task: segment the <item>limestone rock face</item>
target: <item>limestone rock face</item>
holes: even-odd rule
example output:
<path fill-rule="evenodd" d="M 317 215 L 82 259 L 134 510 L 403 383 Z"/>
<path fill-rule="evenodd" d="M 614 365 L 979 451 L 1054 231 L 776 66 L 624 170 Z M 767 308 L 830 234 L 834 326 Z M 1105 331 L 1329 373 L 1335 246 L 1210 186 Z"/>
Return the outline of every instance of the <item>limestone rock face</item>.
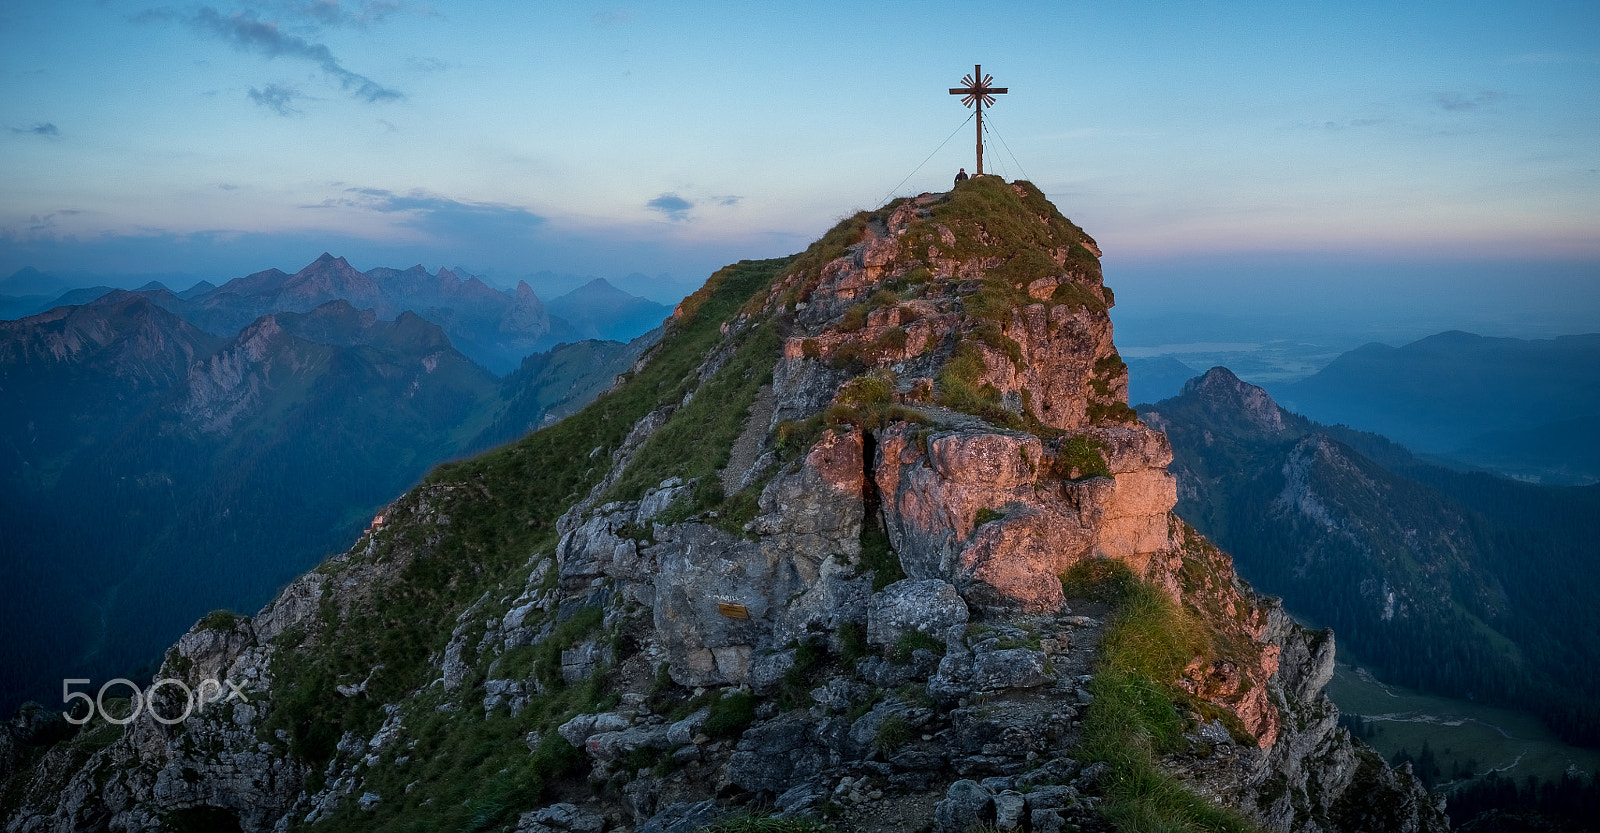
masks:
<path fill-rule="evenodd" d="M 915 578 L 942 578 L 958 586 L 973 604 L 1021 607 L 1027 610 L 1053 610 L 1063 602 L 1058 576 L 1081 558 L 1110 557 L 1128 562 L 1140 575 L 1146 571 L 1152 555 L 1172 547 L 1168 515 L 1176 500 L 1175 481 L 1165 468 L 1172 455 L 1162 436 L 1140 426 L 1091 429 L 1081 434 L 1108 449 L 1108 475 L 1076 481 L 1059 478 L 1060 453 L 1047 449 L 1037 436 L 972 428 L 928 435 L 912 425 L 887 428 L 879 439 L 876 480 L 883 497 L 885 523 L 905 571 Z"/>

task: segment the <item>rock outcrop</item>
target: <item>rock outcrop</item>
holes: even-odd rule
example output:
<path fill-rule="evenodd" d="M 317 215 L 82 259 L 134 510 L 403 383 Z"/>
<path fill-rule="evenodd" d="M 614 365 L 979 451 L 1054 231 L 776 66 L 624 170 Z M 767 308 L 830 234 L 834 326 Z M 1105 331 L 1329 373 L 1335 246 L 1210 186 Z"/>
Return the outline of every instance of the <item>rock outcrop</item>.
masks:
<path fill-rule="evenodd" d="M 797 259 L 730 266 L 678 307 L 662 341 L 589 410 L 481 460 L 448 467 L 396 503 L 357 546 L 296 583 L 253 619 L 184 637 L 162 672 L 244 679 L 252 701 L 173 730 L 146 716 L 104 733 L 85 759 L 83 738 L 55 747 L 12 779 L 24 796 L 7 830 L 153 829 L 180 815 L 216 812 L 249 831 L 411 823 L 538 831 L 693 831 L 742 806 L 764 805 L 852 830 L 1104 830 L 1115 770 L 1083 748 L 1100 646 L 1118 611 L 1061 579 L 1080 565 L 1114 563 L 1155 588 L 1203 632 L 1204 646 L 1175 680 L 1161 680 L 1186 739 L 1151 764 L 1196 792 L 1273 831 L 1350 831 L 1379 809 L 1407 830 L 1442 830 L 1443 816 L 1407 773 L 1393 773 L 1351 740 L 1320 690 L 1332 665 L 1332 633 L 1308 633 L 1236 579 L 1230 560 L 1170 514 L 1177 496 L 1168 442 L 1126 408 L 1126 369 L 1116 354 L 1095 244 L 1029 185 L 983 177 L 947 195 L 925 194 L 849 220 Z"/>

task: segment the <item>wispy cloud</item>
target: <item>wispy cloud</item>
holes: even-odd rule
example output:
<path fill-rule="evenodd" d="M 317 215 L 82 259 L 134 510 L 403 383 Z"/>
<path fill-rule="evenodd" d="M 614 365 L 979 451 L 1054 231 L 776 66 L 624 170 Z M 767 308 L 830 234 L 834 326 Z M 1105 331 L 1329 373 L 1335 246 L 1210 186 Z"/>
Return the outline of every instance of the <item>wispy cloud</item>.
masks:
<path fill-rule="evenodd" d="M 415 56 L 407 59 L 407 65 L 418 72 L 426 74 L 441 72 L 449 68 L 449 64 L 436 58 Z"/>
<path fill-rule="evenodd" d="M 727 195 L 725 196 L 716 196 L 708 198 L 711 203 L 721 206 L 732 206 L 738 204 L 744 197 L 736 195 Z"/>
<path fill-rule="evenodd" d="M 1318 125 L 1321 129 L 1335 132 L 1344 130 L 1376 126 L 1384 123 L 1384 119 L 1372 118 L 1358 118 L 1335 121 L 1331 120 Z"/>
<path fill-rule="evenodd" d="M 55 124 L 48 122 L 43 122 L 27 127 L 14 127 L 10 128 L 11 132 L 17 134 L 32 135 L 55 138 L 60 136 L 60 132 L 58 128 Z"/>
<path fill-rule="evenodd" d="M 1097 127 L 1084 127 L 1072 129 L 1056 135 L 1058 139 L 1066 140 L 1090 138 L 1152 138 L 1160 136 L 1158 132 L 1127 129 L 1113 129 Z"/>
<path fill-rule="evenodd" d="M 680 222 L 686 220 L 689 210 L 693 208 L 694 203 L 673 193 L 665 193 L 645 203 L 648 208 L 660 212 L 673 222 Z"/>
<path fill-rule="evenodd" d="M 403 93 L 380 84 L 343 66 L 327 46 L 282 31 L 275 21 L 262 21 L 252 12 L 236 12 L 227 16 L 211 7 L 203 7 L 189 21 L 200 30 L 214 35 L 243 51 L 259 53 L 270 59 L 284 57 L 310 61 L 356 97 L 371 102 L 400 100 L 405 97 Z"/>
<path fill-rule="evenodd" d="M 30 215 L 27 226 L 26 237 L 36 239 L 57 237 L 56 217 L 70 217 L 85 213 L 80 209 L 61 209 L 41 215 L 37 214 Z"/>
<path fill-rule="evenodd" d="M 1437 105 L 1445 110 L 1455 112 L 1471 110 L 1489 106 L 1505 98 L 1505 94 L 1494 91 L 1482 91 L 1472 97 L 1458 92 L 1449 91 L 1434 94 L 1434 101 Z"/>
<path fill-rule="evenodd" d="M 252 0 L 249 5 L 279 18 L 300 22 L 313 26 L 353 26 L 362 28 L 382 23 L 398 12 L 410 11 L 428 15 L 436 14 L 431 8 L 392 0 L 371 0 L 355 3 L 344 3 L 339 0 Z M 178 18 L 178 14 L 168 6 L 140 12 L 134 20 L 168 20 Z"/>
<path fill-rule="evenodd" d="M 1513 64 L 1595 64 L 1600 63 L 1600 58 L 1579 56 L 1563 53 L 1544 52 L 1546 53 L 1525 53 L 1503 59 L 1502 63 Z"/>
<path fill-rule="evenodd" d="M 250 88 L 247 94 L 252 101 L 275 112 L 281 116 L 290 116 L 297 115 L 301 112 L 291 105 L 297 99 L 307 97 L 295 88 L 277 84 L 270 84 L 262 89 Z"/>
<path fill-rule="evenodd" d="M 462 201 L 420 190 L 401 195 L 385 189 L 371 188 L 346 188 L 344 197 L 334 198 L 305 208 L 351 208 L 387 214 L 405 215 L 401 224 L 424 233 L 435 239 L 459 243 L 522 238 L 545 224 L 545 218 L 519 206 L 505 204 Z"/>

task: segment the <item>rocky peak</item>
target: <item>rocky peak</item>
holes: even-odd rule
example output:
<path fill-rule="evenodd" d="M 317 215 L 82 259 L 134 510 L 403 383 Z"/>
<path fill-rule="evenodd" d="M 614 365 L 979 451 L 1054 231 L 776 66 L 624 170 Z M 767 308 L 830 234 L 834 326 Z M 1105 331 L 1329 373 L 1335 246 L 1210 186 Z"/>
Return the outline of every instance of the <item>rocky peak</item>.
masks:
<path fill-rule="evenodd" d="M 360 308 L 374 308 L 386 305 L 379 285 L 365 274 L 356 270 L 343 258 L 325 253 L 284 282 L 282 295 L 286 301 L 291 299 L 318 304 L 341 297 Z M 295 309 L 292 305 L 284 309 Z"/>
<path fill-rule="evenodd" d="M 191 639 L 177 655 L 261 681 L 253 710 L 167 737 L 150 721 L 71 778 L 59 830 L 92 813 L 121 825 L 200 804 L 229 809 L 246 829 L 406 812 L 419 827 L 461 826 L 460 807 L 481 808 L 479 824 L 526 831 L 695 830 L 736 806 L 773 806 L 786 815 L 815 817 L 840 804 L 852 829 L 1054 830 L 1104 826 L 1097 811 L 1141 765 L 1279 831 L 1333 831 L 1339 803 L 1394 798 L 1403 830 L 1437 825 L 1412 783 L 1357 754 L 1320 689 L 1332 656 L 1332 634 L 1308 634 L 1237 580 L 1230 559 L 1170 514 L 1176 498 L 1169 442 L 1126 408 L 1126 369 L 1115 350 L 1095 243 L 1029 185 L 987 177 L 851 217 L 798 257 L 723 268 L 676 309 L 660 341 L 590 409 L 481 459 L 450 465 L 392 505 L 353 548 L 297 582 L 249 624 L 273 622 L 279 637 L 237 626 L 227 639 Z M 1157 754 L 1147 733 L 1094 749 L 1096 703 L 1121 689 L 1095 646 L 1116 636 L 1121 614 L 1068 575 L 1125 575 L 1154 609 L 1174 611 L 1153 640 L 1174 645 L 1137 712 L 1160 712 L 1183 738 Z M 484 751 L 443 783 L 419 776 L 412 749 L 465 748 Z M 120 781 L 96 798 L 100 766 Z M 540 792 L 560 779 L 570 804 Z"/>
<path fill-rule="evenodd" d="M 996 179 L 975 182 L 951 193 L 898 200 L 876 214 L 856 216 L 830 233 L 844 249 L 838 256 L 792 271 L 768 305 L 789 304 L 797 309 L 795 330 L 785 344 L 785 362 L 813 358 L 837 373 L 885 369 L 893 373 L 902 399 L 930 390 L 937 404 L 1013 426 L 1071 430 L 1091 425 L 1135 422 L 1126 402 L 1126 367 L 1113 346 L 1108 311 L 1114 300 L 1103 284 L 1094 241 L 1064 217 L 1029 183 L 1008 184 Z"/>
<path fill-rule="evenodd" d="M 1218 366 L 1184 384 L 1179 396 L 1196 399 L 1201 407 L 1211 413 L 1232 415 L 1234 422 L 1242 418 L 1245 427 L 1253 432 L 1271 435 L 1282 434 L 1286 429 L 1283 411 L 1264 389 L 1239 380 L 1227 367 Z"/>
<path fill-rule="evenodd" d="M 544 333 L 550 329 L 549 316 L 542 301 L 525 281 L 519 280 L 514 292 L 514 302 L 505 312 L 500 324 L 501 331 L 511 333 Z"/>

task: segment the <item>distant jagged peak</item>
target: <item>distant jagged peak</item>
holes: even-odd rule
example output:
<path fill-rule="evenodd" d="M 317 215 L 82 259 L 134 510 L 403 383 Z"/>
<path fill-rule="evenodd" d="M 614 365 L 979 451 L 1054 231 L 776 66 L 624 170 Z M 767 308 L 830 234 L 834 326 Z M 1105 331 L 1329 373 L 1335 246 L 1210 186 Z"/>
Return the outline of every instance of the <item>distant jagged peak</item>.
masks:
<path fill-rule="evenodd" d="M 346 267 L 350 266 L 343 256 L 334 256 L 330 253 L 325 251 L 308 266 L 335 264 L 340 264 Z"/>
<path fill-rule="evenodd" d="M 209 281 L 205 280 L 200 280 L 189 288 L 177 293 L 177 296 L 188 301 L 216 290 L 218 287 Z"/>
<path fill-rule="evenodd" d="M 519 280 L 514 290 L 514 294 L 519 304 L 525 303 L 542 304 L 541 300 L 531 286 L 524 280 Z"/>
<path fill-rule="evenodd" d="M 336 275 L 353 279 L 358 276 L 363 279 L 367 279 L 367 275 L 353 268 L 344 257 L 331 255 L 325 251 L 322 255 L 295 274 L 292 278 L 299 278 L 315 275 Z"/>
<path fill-rule="evenodd" d="M 597 277 L 567 293 L 564 297 L 574 298 L 595 299 L 607 298 L 620 299 L 633 298 L 631 294 L 618 288 L 602 277 Z"/>

